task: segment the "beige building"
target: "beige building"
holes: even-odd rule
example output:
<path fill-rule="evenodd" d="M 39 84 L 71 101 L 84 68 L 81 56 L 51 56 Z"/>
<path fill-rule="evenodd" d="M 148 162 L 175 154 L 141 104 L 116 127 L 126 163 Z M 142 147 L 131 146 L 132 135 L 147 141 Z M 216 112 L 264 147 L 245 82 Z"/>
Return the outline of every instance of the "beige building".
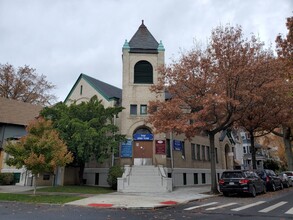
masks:
<path fill-rule="evenodd" d="M 107 185 L 106 180 L 108 169 L 113 163 L 125 166 L 125 170 L 124 179 L 131 175 L 131 169 L 140 166 L 146 166 L 161 167 L 160 173 L 162 177 L 171 178 L 172 182 L 172 187 L 188 185 L 206 184 L 210 184 L 210 150 L 208 137 L 204 134 L 194 137 L 190 142 L 182 135 L 176 136 L 172 134 L 155 134 L 152 125 L 145 122 L 145 120 L 148 116 L 147 110 L 149 101 L 154 100 L 159 100 L 163 101 L 169 98 L 167 94 L 158 95 L 149 91 L 150 87 L 157 82 L 159 75 L 158 68 L 165 63 L 165 50 L 163 44 L 157 41 L 142 22 L 137 31 L 128 43 L 126 39 L 122 49 L 123 75 L 122 90 L 93 78 L 84 74 L 80 75 L 65 101 L 69 103 L 73 100 L 79 101 L 85 101 L 95 95 L 99 98 L 106 107 L 110 106 L 121 105 L 125 108 L 114 122 L 120 129 L 121 134 L 126 135 L 128 141 L 119 145 L 119 154 L 102 165 L 93 162 L 86 165 L 84 177 L 88 185 Z M 232 149 L 232 144 L 226 136 L 220 138 L 220 133 L 216 139 L 216 164 L 218 176 L 225 169 L 232 169 L 234 164 L 234 157 Z"/>
<path fill-rule="evenodd" d="M 7 141 L 17 141 L 23 136 L 27 134 L 26 130 L 26 126 L 38 116 L 43 107 L 39 105 L 32 104 L 0 97 L 0 173 L 13 173 L 14 177 L 14 183 L 17 185 L 33 185 L 36 180 L 38 185 L 52 185 L 54 180 L 54 176 L 49 173 L 43 173 L 38 175 L 38 178 L 34 178 L 31 172 L 24 167 L 19 169 L 13 166 L 7 166 L 6 161 L 10 156 L 4 151 Z"/>

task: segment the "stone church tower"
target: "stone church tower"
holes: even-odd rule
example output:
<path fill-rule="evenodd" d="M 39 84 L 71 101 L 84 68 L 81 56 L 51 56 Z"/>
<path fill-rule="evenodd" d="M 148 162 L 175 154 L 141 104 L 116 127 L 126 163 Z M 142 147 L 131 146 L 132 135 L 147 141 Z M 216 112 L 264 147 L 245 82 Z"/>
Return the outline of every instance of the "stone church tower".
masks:
<path fill-rule="evenodd" d="M 135 165 L 149 165 L 163 162 L 159 155 L 155 155 L 155 140 L 165 139 L 164 137 L 153 134 L 153 130 L 151 126 L 145 122 L 148 115 L 147 111 L 149 101 L 158 99 L 155 93 L 150 93 L 150 87 L 158 82 L 158 74 L 157 67 L 164 65 L 164 52 L 165 50 L 161 42 L 159 44 L 157 41 L 152 35 L 142 21 L 142 23 L 130 41 L 125 40 L 122 50 L 123 52 L 122 58 L 123 62 L 122 105 L 125 108 L 122 112 L 121 117 L 121 134 L 125 134 L 129 141 L 129 146 L 128 150 L 131 151 L 130 144 L 132 147 L 132 152 L 125 152 L 125 148 L 120 150 L 122 156 L 121 160 L 122 164 Z M 163 94 L 162 96 L 158 98 L 164 100 Z"/>

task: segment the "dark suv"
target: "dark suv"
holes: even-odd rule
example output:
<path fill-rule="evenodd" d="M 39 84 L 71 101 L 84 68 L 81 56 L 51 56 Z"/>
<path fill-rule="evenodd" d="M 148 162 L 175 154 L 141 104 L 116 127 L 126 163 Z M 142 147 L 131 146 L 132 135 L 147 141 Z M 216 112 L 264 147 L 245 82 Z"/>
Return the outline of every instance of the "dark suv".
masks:
<path fill-rule="evenodd" d="M 231 194 L 236 194 L 234 193 L 240 194 L 245 193 L 250 195 L 253 197 L 255 197 L 257 193 L 266 193 L 266 188 L 265 183 L 256 173 L 252 171 L 237 170 L 233 170 L 231 171 L 224 171 L 221 176 L 221 178 L 219 181 L 219 187 L 224 196 L 228 196 Z"/>
<path fill-rule="evenodd" d="M 283 184 L 281 178 L 277 176 L 273 170 L 267 169 L 263 169 L 265 170 L 257 170 L 256 173 L 266 182 L 266 186 L 267 190 L 276 191 L 276 189 L 283 189 Z"/>

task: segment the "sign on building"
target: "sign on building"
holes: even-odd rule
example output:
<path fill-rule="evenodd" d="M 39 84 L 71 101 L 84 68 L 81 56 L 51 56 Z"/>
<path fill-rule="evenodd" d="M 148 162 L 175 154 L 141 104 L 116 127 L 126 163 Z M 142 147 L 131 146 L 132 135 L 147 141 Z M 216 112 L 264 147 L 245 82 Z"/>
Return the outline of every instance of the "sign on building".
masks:
<path fill-rule="evenodd" d="M 183 146 L 182 141 L 178 140 L 173 140 L 173 149 L 176 151 L 182 151 Z"/>
<path fill-rule="evenodd" d="M 122 143 L 121 144 L 121 155 L 119 156 L 126 158 L 132 157 L 132 140 L 130 139 L 126 139 L 128 140 Z"/>
<path fill-rule="evenodd" d="M 149 140 L 153 140 L 153 134 L 134 134 L 133 137 L 133 139 L 139 141 L 143 140 L 148 141 Z"/>
<path fill-rule="evenodd" d="M 166 154 L 166 145 L 165 140 L 156 140 L 155 143 L 155 153 L 158 154 Z"/>

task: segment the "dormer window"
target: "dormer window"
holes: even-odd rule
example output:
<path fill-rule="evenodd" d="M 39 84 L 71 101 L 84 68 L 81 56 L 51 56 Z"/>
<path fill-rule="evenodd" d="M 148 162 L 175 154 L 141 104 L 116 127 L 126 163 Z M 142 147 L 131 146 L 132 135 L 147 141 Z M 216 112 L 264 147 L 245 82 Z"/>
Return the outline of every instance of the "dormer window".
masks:
<path fill-rule="evenodd" d="M 136 63 L 134 67 L 134 83 L 141 84 L 153 84 L 153 68 L 151 64 L 147 61 L 140 61 Z"/>

